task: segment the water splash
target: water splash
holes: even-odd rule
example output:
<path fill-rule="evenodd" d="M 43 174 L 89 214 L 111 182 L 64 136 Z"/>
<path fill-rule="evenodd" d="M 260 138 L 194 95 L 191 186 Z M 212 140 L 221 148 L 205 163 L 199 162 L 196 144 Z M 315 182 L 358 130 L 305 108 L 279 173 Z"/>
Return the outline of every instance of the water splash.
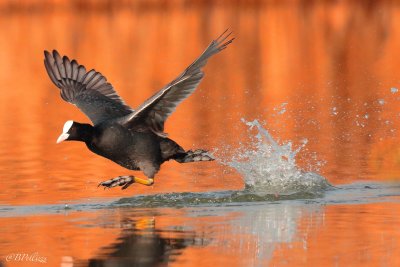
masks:
<path fill-rule="evenodd" d="M 267 194 L 286 195 L 301 193 L 319 193 L 331 187 L 327 180 L 319 174 L 312 172 L 305 172 L 298 168 L 296 164 L 296 156 L 307 143 L 307 140 L 303 140 L 302 144 L 296 149 L 292 149 L 292 143 L 288 142 L 281 145 L 277 143 L 266 129 L 256 120 L 249 122 L 242 120 L 249 128 L 249 132 L 256 128 L 257 132 L 250 145 L 241 147 L 232 159 L 224 163 L 238 171 L 244 178 L 246 187 L 245 191 L 263 195 Z"/>

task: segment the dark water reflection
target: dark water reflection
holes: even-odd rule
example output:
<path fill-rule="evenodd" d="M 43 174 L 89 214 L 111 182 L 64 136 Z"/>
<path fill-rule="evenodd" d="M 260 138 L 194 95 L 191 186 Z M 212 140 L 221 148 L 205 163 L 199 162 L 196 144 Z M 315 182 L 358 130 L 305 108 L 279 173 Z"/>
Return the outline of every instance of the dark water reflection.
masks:
<path fill-rule="evenodd" d="M 144 219 L 136 221 L 126 219 L 121 222 L 123 229 L 121 236 L 117 238 L 116 242 L 100 249 L 99 257 L 89 259 L 87 266 L 165 266 L 172 262 L 180 255 L 182 250 L 189 246 L 206 245 L 205 240 L 197 239 L 194 232 L 180 230 L 162 231 L 155 229 L 155 219 Z M 79 263 L 83 266 L 87 265 L 84 263 Z"/>

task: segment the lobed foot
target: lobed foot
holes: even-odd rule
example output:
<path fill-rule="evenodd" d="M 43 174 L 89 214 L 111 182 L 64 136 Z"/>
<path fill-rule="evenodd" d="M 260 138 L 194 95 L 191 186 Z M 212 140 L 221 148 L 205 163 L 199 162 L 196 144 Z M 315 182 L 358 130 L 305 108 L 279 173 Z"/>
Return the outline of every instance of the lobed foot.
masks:
<path fill-rule="evenodd" d="M 121 186 L 122 188 L 121 189 L 123 190 L 129 187 L 131 184 L 136 183 L 142 184 L 148 186 L 149 186 L 153 185 L 154 181 L 152 178 L 144 179 L 132 176 L 128 176 L 126 175 L 124 176 L 120 176 L 102 182 L 97 186 L 104 186 L 104 189 L 108 188 L 112 188 L 117 186 Z"/>
<path fill-rule="evenodd" d="M 108 188 L 112 188 L 118 186 L 122 186 L 121 190 L 122 189 L 123 190 L 127 188 L 132 184 L 135 182 L 134 177 L 135 176 L 128 176 L 124 175 L 126 176 L 120 176 L 102 182 L 97 186 L 104 186 L 104 189 Z"/>

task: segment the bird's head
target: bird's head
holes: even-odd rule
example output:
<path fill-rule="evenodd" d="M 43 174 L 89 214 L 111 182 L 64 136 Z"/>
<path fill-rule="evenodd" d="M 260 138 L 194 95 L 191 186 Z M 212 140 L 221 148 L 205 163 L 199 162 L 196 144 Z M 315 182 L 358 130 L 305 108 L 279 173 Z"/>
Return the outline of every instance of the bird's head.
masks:
<path fill-rule="evenodd" d="M 85 141 L 90 140 L 88 139 L 92 137 L 92 132 L 93 127 L 91 125 L 87 124 L 83 124 L 70 120 L 69 120 L 64 124 L 62 133 L 58 138 L 56 142 L 56 143 L 60 143 L 67 140 L 68 141 L 73 141 L 71 140 L 80 141 Z"/>

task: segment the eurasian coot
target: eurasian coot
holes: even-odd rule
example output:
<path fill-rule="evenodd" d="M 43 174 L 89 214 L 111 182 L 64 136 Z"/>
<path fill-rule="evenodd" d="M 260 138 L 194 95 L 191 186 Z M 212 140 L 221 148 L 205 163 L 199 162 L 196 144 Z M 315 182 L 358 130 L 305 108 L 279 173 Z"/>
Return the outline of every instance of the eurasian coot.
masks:
<path fill-rule="evenodd" d="M 205 66 L 208 58 L 226 48 L 235 38 L 227 40 L 230 35 L 226 30 L 220 37 L 213 41 L 207 48 L 184 72 L 154 95 L 147 100 L 135 110 L 128 106 L 118 95 L 112 86 L 102 74 L 93 69 L 87 72 L 84 66 L 78 64 L 76 60 L 69 60 L 67 56 L 61 57 L 55 49 L 52 53 L 45 51 L 44 65 L 51 80 L 60 90 L 61 97 L 66 101 L 75 105 L 89 117 L 94 125 L 84 124 L 69 120 L 64 125 L 62 134 L 58 138 L 57 143 L 67 140 L 72 140 L 85 142 L 90 151 L 109 159 L 130 170 L 140 170 L 149 178 L 145 179 L 132 176 L 120 176 L 100 183 L 99 185 L 110 188 L 121 185 L 123 190 L 133 183 L 140 183 L 148 186 L 153 184 L 155 175 L 159 170 L 162 163 L 171 159 L 181 163 L 213 160 L 212 156 L 202 149 L 186 151 L 164 133 L 164 124 L 169 115 L 175 110 L 177 105 L 194 92 L 204 75 L 201 68 Z"/>

